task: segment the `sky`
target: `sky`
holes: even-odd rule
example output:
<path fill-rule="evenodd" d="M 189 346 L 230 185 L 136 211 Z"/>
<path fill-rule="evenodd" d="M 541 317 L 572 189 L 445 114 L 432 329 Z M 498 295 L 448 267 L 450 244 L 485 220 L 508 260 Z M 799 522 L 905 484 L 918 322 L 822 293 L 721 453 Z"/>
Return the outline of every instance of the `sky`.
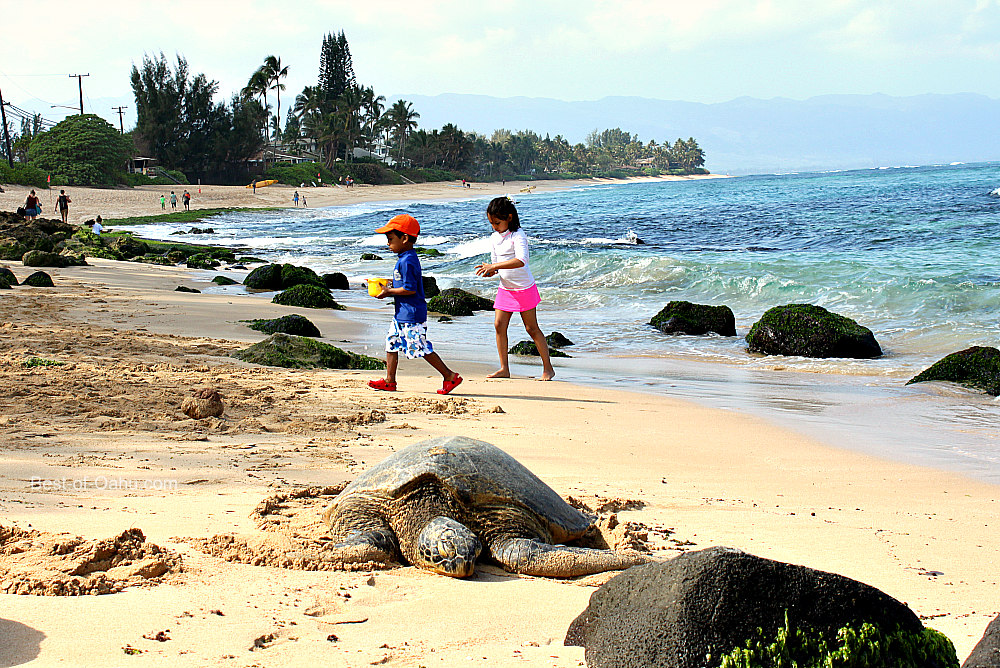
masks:
<path fill-rule="evenodd" d="M 970 92 L 1000 98 L 1000 0 L 493 0 L 489 2 L 410 0 L 295 0 L 291 2 L 179 0 L 157 3 L 109 0 L 100 3 L 0 0 L 4 25 L 12 26 L 0 41 L 0 90 L 5 100 L 56 121 L 74 111 L 53 105 L 78 106 L 78 80 L 67 75 L 83 74 L 84 109 L 119 123 L 112 106 L 126 105 L 125 127 L 134 125 L 134 107 L 128 73 L 148 55 L 163 53 L 172 61 L 180 53 L 193 71 L 218 82 L 221 100 L 240 90 L 267 55 L 277 55 L 289 69 L 281 115 L 303 86 L 315 84 L 323 35 L 345 31 L 358 80 L 394 101 L 407 94 L 467 93 L 505 97 L 546 97 L 575 102 L 619 95 L 711 103 L 743 97 L 804 99 L 818 95 L 882 93 L 897 96 Z"/>

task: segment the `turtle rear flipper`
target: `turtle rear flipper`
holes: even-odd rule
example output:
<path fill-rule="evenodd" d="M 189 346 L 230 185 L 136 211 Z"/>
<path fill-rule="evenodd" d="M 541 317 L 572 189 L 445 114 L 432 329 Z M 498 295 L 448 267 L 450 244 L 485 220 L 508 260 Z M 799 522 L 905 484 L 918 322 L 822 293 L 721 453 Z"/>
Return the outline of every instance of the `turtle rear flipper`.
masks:
<path fill-rule="evenodd" d="M 649 562 L 648 558 L 634 551 L 617 552 L 610 550 L 603 550 L 550 544 L 529 538 L 508 538 L 498 539 L 491 547 L 491 556 L 508 571 L 521 574 L 548 577 L 572 577 L 612 570 L 619 570 Z"/>

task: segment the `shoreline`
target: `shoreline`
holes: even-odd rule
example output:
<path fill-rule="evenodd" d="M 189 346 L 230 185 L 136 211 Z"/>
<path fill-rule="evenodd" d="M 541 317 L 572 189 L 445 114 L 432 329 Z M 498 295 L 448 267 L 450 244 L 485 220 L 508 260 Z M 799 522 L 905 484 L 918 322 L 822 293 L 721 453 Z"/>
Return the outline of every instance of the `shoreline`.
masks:
<path fill-rule="evenodd" d="M 619 515 L 652 528 L 660 556 L 725 544 L 763 556 L 835 572 L 872 584 L 909 605 L 955 642 L 960 658 L 967 655 L 997 611 L 1000 588 L 993 564 L 997 487 L 960 476 L 832 448 L 756 417 L 670 398 L 555 381 L 485 380 L 489 362 L 454 364 L 466 379 L 460 394 L 444 399 L 434 394 L 440 378 L 418 360 L 401 363 L 402 392 L 388 398 L 363 385 L 372 372 L 298 371 L 242 364 L 226 358 L 227 351 L 265 337 L 238 322 L 249 317 L 274 317 L 294 310 L 237 294 L 173 292 L 175 284 L 208 287 L 203 271 L 92 259 L 92 266 L 50 270 L 56 289 L 16 288 L 0 296 L 0 368 L 6 388 L 32 387 L 30 394 L 4 394 L 0 438 L 10 468 L 0 473 L 0 523 L 102 538 L 128 527 L 140 527 L 150 540 L 182 552 L 186 572 L 159 585 L 75 600 L 2 594 L 6 617 L 46 635 L 36 654 L 40 665 L 120 661 L 121 647 L 129 644 L 178 665 L 232 665 L 228 655 L 253 662 L 254 637 L 273 632 L 277 639 L 266 651 L 267 665 L 291 666 L 323 657 L 337 666 L 388 660 L 397 665 L 453 665 L 470 655 L 487 657 L 492 665 L 578 666 L 583 649 L 562 647 L 560 634 L 585 605 L 594 584 L 503 576 L 488 570 L 465 583 L 404 569 L 373 573 L 307 572 L 234 564 L 204 555 L 179 537 L 254 530 L 247 515 L 262 498 L 277 491 L 346 481 L 396 448 L 437 435 L 462 434 L 489 441 L 507 450 L 562 494 L 640 499 L 647 507 Z M 34 490 L 28 480 L 101 475 L 177 480 L 175 491 Z M 233 413 L 227 420 L 187 421 L 175 411 L 183 395 L 204 384 L 221 385 Z M 330 343 L 358 343 L 364 332 L 351 311 L 308 313 Z M 84 662 L 74 663 L 76 628 L 94 615 L 107 615 L 106 630 Z M 384 421 L 330 423 L 329 415 L 359 415 L 383 406 Z M 19 362 L 30 355 L 68 361 L 70 366 L 23 369 Z M 174 642 L 159 644 L 140 636 L 171 628 Z M 337 608 L 330 616 L 305 614 L 311 604 Z M 421 602 L 434 601 L 435 616 L 420 615 Z M 356 628 L 336 620 L 366 618 Z M 34 270 L 13 266 L 19 280 Z M 345 588 L 355 594 L 349 602 L 336 595 Z M 207 611 L 216 607 L 226 615 L 215 620 Z"/>
<path fill-rule="evenodd" d="M 296 187 L 279 184 L 259 188 L 256 194 L 242 186 L 189 185 L 185 186 L 145 186 L 109 189 L 89 187 L 64 187 L 71 199 L 68 223 L 80 224 L 99 215 L 106 219 L 159 215 L 172 212 L 168 196 L 173 189 L 178 198 L 177 212 L 182 212 L 181 195 L 186 188 L 192 195 L 191 210 L 223 208 L 292 208 L 293 192 L 305 193 L 310 209 L 373 202 L 496 196 L 519 193 L 524 188 L 534 186 L 535 192 L 551 192 L 565 190 L 584 185 L 732 178 L 726 175 L 635 177 L 625 179 L 551 180 L 471 183 L 471 187 L 463 188 L 460 182 L 436 182 L 400 185 L 356 185 L 351 188 L 335 185 Z M 0 210 L 15 210 L 22 205 L 31 187 L 10 185 L 0 195 Z M 56 217 L 54 202 L 60 187 L 36 191 L 43 204 L 42 217 L 51 218 Z M 159 199 L 161 194 L 167 195 L 166 209 L 161 209 Z"/>

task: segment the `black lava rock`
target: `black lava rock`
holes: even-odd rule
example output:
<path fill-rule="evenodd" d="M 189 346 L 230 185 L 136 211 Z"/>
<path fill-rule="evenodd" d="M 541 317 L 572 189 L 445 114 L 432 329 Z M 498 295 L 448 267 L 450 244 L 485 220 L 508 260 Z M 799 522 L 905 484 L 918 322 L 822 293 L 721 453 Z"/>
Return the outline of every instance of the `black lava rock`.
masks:
<path fill-rule="evenodd" d="M 753 325 L 746 338 L 749 351 L 773 355 L 801 356 L 815 358 L 849 358 L 868 359 L 882 356 L 882 351 L 872 332 L 851 319 L 831 312 L 822 307 L 808 304 L 792 304 L 773 308 L 764 313 L 759 321 Z"/>
<path fill-rule="evenodd" d="M 948 381 L 981 390 L 993 396 L 1000 396 L 1000 352 L 997 348 L 975 346 L 948 355 L 907 382 L 907 384 L 929 381 Z"/>
<path fill-rule="evenodd" d="M 248 326 L 252 329 L 270 334 L 281 333 L 297 336 L 321 337 L 320 331 L 313 323 L 303 316 L 296 314 L 292 314 L 274 319 L 258 319 L 248 321 Z"/>
<path fill-rule="evenodd" d="M 712 332 L 725 336 L 736 336 L 735 319 L 733 312 L 728 306 L 716 306 L 697 304 L 686 301 L 671 301 L 650 320 L 649 324 L 663 332 L 669 334 L 703 335 Z"/>

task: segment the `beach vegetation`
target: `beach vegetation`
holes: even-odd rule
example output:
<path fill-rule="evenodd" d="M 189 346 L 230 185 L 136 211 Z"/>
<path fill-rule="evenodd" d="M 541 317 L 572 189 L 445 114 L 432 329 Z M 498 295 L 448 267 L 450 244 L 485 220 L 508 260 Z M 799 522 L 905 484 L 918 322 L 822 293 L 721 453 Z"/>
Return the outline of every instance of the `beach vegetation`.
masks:
<path fill-rule="evenodd" d="M 22 163 L 15 162 L 13 167 L 9 166 L 6 161 L 0 163 L 0 183 L 13 184 L 28 186 L 40 189 L 46 189 L 50 186 L 47 182 L 47 176 L 44 171 L 34 166 Z"/>
<path fill-rule="evenodd" d="M 271 208 L 261 209 L 257 208 L 232 207 L 230 208 L 211 208 L 192 210 L 179 210 L 172 213 L 104 219 L 105 226 L 117 225 L 122 226 L 129 226 L 159 223 L 178 223 L 199 222 L 205 219 L 219 215 L 229 213 L 251 212 L 258 213 L 262 211 L 275 210 Z"/>
<path fill-rule="evenodd" d="M 66 364 L 66 362 L 36 357 L 31 357 L 23 360 L 22 365 L 27 368 L 62 366 Z"/>
<path fill-rule="evenodd" d="M 953 643 L 940 632 L 927 628 L 915 632 L 907 630 L 888 631 L 868 622 L 855 626 L 844 626 L 832 640 L 815 631 L 791 627 L 786 612 L 785 623 L 772 638 L 765 637 L 762 629 L 758 629 L 758 637 L 748 640 L 744 646 L 735 649 L 721 658 L 720 668 L 881 668 L 887 666 L 898 668 L 926 668 L 931 666 L 943 668 L 959 668 L 959 663 Z"/>
<path fill-rule="evenodd" d="M 282 333 L 275 333 L 265 340 L 233 353 L 234 358 L 256 364 L 289 368 L 323 368 L 377 370 L 385 368 L 385 361 L 365 355 L 353 353 L 308 337 L 294 336 Z"/>

